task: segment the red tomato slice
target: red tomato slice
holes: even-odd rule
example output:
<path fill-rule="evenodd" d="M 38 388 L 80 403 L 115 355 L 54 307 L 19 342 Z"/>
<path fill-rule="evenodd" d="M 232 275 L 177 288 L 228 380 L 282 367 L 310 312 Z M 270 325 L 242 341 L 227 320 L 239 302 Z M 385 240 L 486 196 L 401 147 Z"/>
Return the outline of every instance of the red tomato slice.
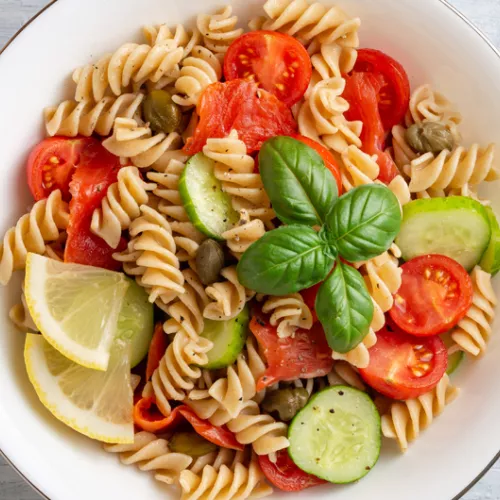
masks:
<path fill-rule="evenodd" d="M 384 152 L 385 146 L 385 131 L 381 119 L 378 107 L 378 95 L 384 84 L 383 76 L 370 73 L 354 73 L 350 76 L 346 76 L 346 87 L 343 96 L 350 104 L 350 109 L 344 114 L 348 120 L 359 120 L 363 122 L 363 130 L 361 136 L 362 144 L 363 142 L 362 150 L 366 153 L 371 155 L 376 154 L 380 171 L 378 179 L 387 184 L 390 183 L 399 172 L 396 166 L 388 154 Z"/>
<path fill-rule="evenodd" d="M 146 380 L 150 380 L 150 379 L 154 372 L 158 367 L 168 347 L 168 341 L 167 336 L 164 331 L 162 322 L 156 322 L 153 337 L 150 344 L 147 360 L 146 373 Z"/>
<path fill-rule="evenodd" d="M 208 138 L 217 138 L 226 137 L 233 129 L 237 131 L 241 140 L 245 142 L 249 153 L 259 150 L 262 145 L 267 139 L 280 135 L 293 135 L 297 129 L 297 125 L 289 108 L 266 90 L 259 89 L 258 84 L 251 79 L 238 79 L 223 83 L 218 82 L 208 86 L 202 95 L 198 106 L 199 122 L 192 137 L 188 139 L 183 151 L 189 155 L 193 155 L 201 151 Z"/>
<path fill-rule="evenodd" d="M 107 191 L 109 185 L 116 181 L 118 172 L 121 167 L 119 159 L 107 151 L 98 141 L 94 141 L 81 151 L 80 163 L 73 176 L 70 186 L 70 190 L 72 197 L 70 204 L 70 219 L 67 231 L 68 235 L 64 258 L 66 262 L 71 262 L 114 270 L 119 270 L 122 265 L 111 257 L 114 252 L 123 250 L 127 244 L 123 237 L 117 250 L 111 248 L 99 237 L 90 232 L 90 226 L 93 212 L 100 204 Z"/>
<path fill-rule="evenodd" d="M 365 72 L 383 75 L 384 83 L 378 94 L 378 108 L 385 131 L 389 131 L 394 125 L 401 123 L 409 107 L 410 93 L 410 83 L 406 72 L 403 66 L 396 60 L 381 51 L 373 49 L 360 49 L 357 53 L 357 61 L 353 71 L 358 72 Z"/>
<path fill-rule="evenodd" d="M 322 326 L 318 321 L 311 330 L 297 330 L 295 337 L 282 339 L 278 337 L 276 328 L 269 324 L 268 317 L 257 311 L 250 324 L 250 329 L 263 349 L 268 368 L 264 374 L 257 382 L 257 392 L 280 381 L 294 380 L 298 378 L 311 378 L 324 376 L 330 372 L 333 366 L 332 352 L 326 340 Z"/>
<path fill-rule="evenodd" d="M 399 332 L 391 332 L 385 328 L 377 332 L 377 343 L 369 349 L 370 357 L 370 362 L 367 368 L 359 369 L 359 373 L 365 382 L 380 393 L 388 397 L 399 400 L 404 400 L 415 398 L 432 390 L 438 383 L 446 372 L 448 360 L 447 350 L 439 335 L 425 338 L 418 338 Z"/>
<path fill-rule="evenodd" d="M 30 153 L 27 164 L 27 175 L 29 187 L 33 196 L 36 201 L 47 198 L 50 193 L 57 189 L 61 190 L 62 194 L 64 200 L 69 201 L 70 197 L 69 184 L 74 171 L 80 160 L 80 153 L 90 144 L 97 141 L 91 138 L 79 138 L 53 137 L 44 140 L 37 145 Z"/>
<path fill-rule="evenodd" d="M 290 107 L 302 98 L 309 84 L 312 73 L 312 65 L 308 52 L 301 43 L 290 35 L 269 31 L 255 31 L 243 35 L 236 39 L 228 49 L 224 59 L 224 73 L 226 80 L 253 77 L 262 87 Z"/>
<path fill-rule="evenodd" d="M 154 397 L 142 398 L 134 405 L 134 424 L 144 430 L 150 432 L 164 432 L 168 430 L 172 430 L 184 420 L 191 424 L 195 432 L 209 441 L 221 447 L 239 450 L 243 450 L 244 446 L 237 441 L 233 433 L 228 430 L 225 426 L 219 427 L 213 425 L 207 421 L 199 418 L 189 407 L 182 405 L 175 408 L 167 418 L 163 416 L 156 406 Z"/>
<path fill-rule="evenodd" d="M 326 167 L 331 171 L 334 176 L 337 183 L 339 197 L 342 193 L 342 186 L 340 168 L 335 158 L 331 152 L 326 148 L 320 144 L 313 140 L 307 137 L 297 134 L 292 137 L 302 142 L 316 151 L 322 158 L 324 162 Z"/>
<path fill-rule="evenodd" d="M 277 452 L 276 457 L 276 462 L 271 462 L 268 455 L 262 455 L 258 456 L 259 464 L 262 471 L 268 480 L 276 487 L 283 491 L 292 492 L 301 491 L 305 489 L 327 483 L 327 482 L 313 475 L 307 473 L 298 468 L 289 456 L 288 451 L 285 449 Z"/>
<path fill-rule="evenodd" d="M 394 304 L 390 312 L 391 319 L 402 329 L 408 333 L 420 336 L 425 336 L 443 333 L 450 329 L 464 317 L 472 304 L 473 292 L 472 282 L 466 270 L 457 261 L 442 255 L 426 255 L 412 259 L 403 265 L 402 284 L 395 297 Z"/>

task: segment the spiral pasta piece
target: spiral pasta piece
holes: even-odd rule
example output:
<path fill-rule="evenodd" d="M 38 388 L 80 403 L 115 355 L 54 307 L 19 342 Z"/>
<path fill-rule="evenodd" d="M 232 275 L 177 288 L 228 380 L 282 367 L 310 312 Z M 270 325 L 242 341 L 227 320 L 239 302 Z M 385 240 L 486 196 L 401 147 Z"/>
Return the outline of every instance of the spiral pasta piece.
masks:
<path fill-rule="evenodd" d="M 472 272 L 471 277 L 473 285 L 473 299 L 472 304 L 466 315 L 455 327 L 451 332 L 451 336 L 454 342 L 464 351 L 474 356 L 478 356 L 484 353 L 486 348 L 486 344 L 492 332 L 491 324 L 494 318 L 497 301 L 496 295 L 491 284 L 491 275 L 476 266 Z"/>
<path fill-rule="evenodd" d="M 237 29 L 238 17 L 232 15 L 232 7 L 229 4 L 214 15 L 200 14 L 197 19 L 197 27 L 199 31 L 203 36 L 204 44 L 209 50 L 217 54 L 225 54 L 229 46 L 235 40 L 243 33 L 243 29 Z"/>
<path fill-rule="evenodd" d="M 340 153 L 344 152 L 350 144 L 361 148 L 361 141 L 360 137 L 363 124 L 359 121 L 348 122 L 343 113 L 349 109 L 349 103 L 341 96 L 345 88 L 345 79 L 337 77 L 321 80 L 308 90 L 308 96 L 298 112 L 298 125 L 300 133 Z"/>
<path fill-rule="evenodd" d="M 327 80 L 335 77 L 340 78 L 345 74 L 350 73 L 353 69 L 357 59 L 357 51 L 352 48 L 344 48 L 335 43 L 325 43 L 320 45 L 319 49 L 319 53 L 315 53 L 311 58 L 311 62 L 313 67 L 313 74 L 312 79 L 313 85 L 322 80 Z"/>
<path fill-rule="evenodd" d="M 176 25 L 175 29 L 173 33 L 164 23 L 160 25 L 147 25 L 143 27 L 143 33 L 147 44 L 151 46 L 163 44 L 164 43 L 173 40 L 177 47 L 182 47 L 184 51 L 183 58 L 187 57 L 190 54 L 194 47 L 200 43 L 202 38 L 200 33 L 196 28 L 191 32 L 187 31 L 184 26 L 180 24 Z"/>
<path fill-rule="evenodd" d="M 91 222 L 91 228 L 92 232 L 103 239 L 112 248 L 116 248 L 119 243 L 122 231 L 129 228 L 133 220 L 141 215 L 140 206 L 148 203 L 149 198 L 148 191 L 156 190 L 156 185 L 147 183 L 142 180 L 139 171 L 136 167 L 129 166 L 119 169 L 117 181 L 108 188 L 106 195 L 102 200 L 101 207 L 94 210 Z"/>
<path fill-rule="evenodd" d="M 172 97 L 173 101 L 182 106 L 196 106 L 200 96 L 204 89 L 211 84 L 220 80 L 222 75 L 221 63 L 214 53 L 207 48 L 200 45 L 194 47 L 190 56 L 183 59 L 179 78 L 175 81 L 175 89 L 177 94 Z"/>
<path fill-rule="evenodd" d="M 174 40 L 165 40 L 160 44 L 152 46 L 145 44 L 128 43 L 123 45 L 114 53 L 105 55 L 94 64 L 89 64 L 74 71 L 73 80 L 77 86 L 75 97 L 75 101 L 91 100 L 98 102 L 110 91 L 116 96 L 121 95 L 124 91 L 138 89 L 145 81 L 158 82 L 163 77 L 176 69 L 184 55 L 184 49 L 178 46 Z"/>
<path fill-rule="evenodd" d="M 311 311 L 304 301 L 302 297 L 299 293 L 295 293 L 284 296 L 272 296 L 267 298 L 262 307 L 262 311 L 267 314 L 271 314 L 269 321 L 272 326 L 277 326 L 277 331 L 278 337 L 282 338 L 293 337 L 297 329 L 311 330 L 313 323 L 313 317 Z"/>
<path fill-rule="evenodd" d="M 0 284 L 5 285 L 9 282 L 14 271 L 25 269 L 27 254 L 31 252 L 42 255 L 46 252 L 47 243 L 58 240 L 62 231 L 67 228 L 69 217 L 68 204 L 62 200 L 61 190 L 55 190 L 48 197 L 35 203 L 30 212 L 22 216 L 15 225 L 6 232 L 0 247 Z"/>
<path fill-rule="evenodd" d="M 199 338 L 196 342 L 192 340 L 186 335 L 184 331 L 179 331 L 175 335 L 166 352 L 160 362 L 160 364 L 153 374 L 151 381 L 150 387 L 154 396 L 159 410 L 166 416 L 170 415 L 171 411 L 169 400 L 183 401 L 188 393 L 194 388 L 196 379 L 200 378 L 201 374 L 201 366 L 208 362 L 207 354 L 213 346 L 212 342 L 203 338 Z"/>
<path fill-rule="evenodd" d="M 176 246 L 169 223 L 163 215 L 147 205 L 141 205 L 140 210 L 141 216 L 135 219 L 130 225 L 129 231 L 133 242 L 132 246 L 134 252 L 142 252 L 136 256 L 135 265 L 141 268 L 139 283 L 148 290 L 150 302 L 160 301 L 164 304 L 168 304 L 185 292 L 184 281 L 184 276 L 180 269 L 180 265 L 176 255 Z"/>
<path fill-rule="evenodd" d="M 253 457 L 248 467 L 239 462 L 235 464 L 233 469 L 223 464 L 218 471 L 210 465 L 205 466 L 201 472 L 197 474 L 192 471 L 188 470 L 181 472 L 179 481 L 182 491 L 181 500 L 192 500 L 205 499 L 210 500 L 221 499 L 230 500 L 234 499 L 243 500 L 249 498 L 261 498 L 272 494 L 273 490 L 265 481 L 265 477 L 261 470 L 255 457 Z"/>
<path fill-rule="evenodd" d="M 402 125 L 397 125 L 392 128 L 392 150 L 391 155 L 398 168 L 402 171 L 405 166 L 409 164 L 419 156 L 411 147 L 406 140 L 405 134 L 406 130 Z"/>
<path fill-rule="evenodd" d="M 236 226 L 222 233 L 221 237 L 226 240 L 228 248 L 229 248 L 234 256 L 239 260 L 244 252 L 255 242 L 265 234 L 266 230 L 264 223 L 259 219 L 251 220 L 249 213 L 246 209 L 240 209 L 240 220 Z"/>
<path fill-rule="evenodd" d="M 361 24 L 359 18 L 349 18 L 338 6 L 328 7 L 321 3 L 317 2 L 310 3 L 306 0 L 267 0 L 264 9 L 269 19 L 260 25 L 259 29 L 278 31 L 294 36 L 307 46 L 313 42 L 318 44 L 335 42 L 343 47 L 357 48 L 359 44 L 358 30 Z"/>
<path fill-rule="evenodd" d="M 121 157 L 130 158 L 133 164 L 140 168 L 150 167 L 154 163 L 167 151 L 174 149 L 181 143 L 181 138 L 179 134 L 175 132 L 168 134 L 163 133 L 153 134 L 151 129 L 147 126 L 140 126 L 136 120 L 128 118 L 117 118 L 115 121 L 112 136 L 103 141 L 103 146 L 114 155 Z"/>
<path fill-rule="evenodd" d="M 49 136 L 60 135 L 70 137 L 81 135 L 88 137 L 95 133 L 102 136 L 108 136 L 112 131 L 114 123 L 117 118 L 135 118 L 140 115 L 142 101 L 144 100 L 144 93 L 129 93 L 120 95 L 119 97 L 107 96 L 96 102 L 86 99 L 79 101 L 66 100 L 55 107 L 45 108 L 44 112 L 46 129 Z"/>
<path fill-rule="evenodd" d="M 245 463 L 247 452 L 245 451 L 237 451 L 226 448 L 219 448 L 218 450 L 197 458 L 193 460 L 192 464 L 189 466 L 188 470 L 195 474 L 200 474 L 206 466 L 212 466 L 217 472 L 224 465 L 233 470 L 237 463 Z"/>
<path fill-rule="evenodd" d="M 239 139 L 237 131 L 233 129 L 226 138 L 208 139 L 202 151 L 205 155 L 215 161 L 214 174 L 221 183 L 223 191 L 230 194 L 233 208 L 237 211 L 244 209 L 252 219 L 261 219 L 267 226 L 275 218 L 275 214 L 271 207 L 270 201 L 264 188 L 260 174 L 254 172 L 255 163 L 252 157 L 248 155 L 245 143 Z"/>
<path fill-rule="evenodd" d="M 235 265 L 222 269 L 220 274 L 226 281 L 214 283 L 206 288 L 206 294 L 212 301 L 205 308 L 203 312 L 203 316 L 208 319 L 220 321 L 225 321 L 235 318 L 243 309 L 247 300 L 252 297 L 247 297 L 247 290 L 239 282 Z"/>
<path fill-rule="evenodd" d="M 357 368 L 366 368 L 369 364 L 370 358 L 369 349 L 377 343 L 377 337 L 372 328 L 360 344 L 346 353 L 340 353 L 333 351 L 331 356 L 335 360 L 341 360 L 346 361 Z"/>
<path fill-rule="evenodd" d="M 129 444 L 104 444 L 103 447 L 107 452 L 118 454 L 121 462 L 126 465 L 137 465 L 141 471 L 150 471 L 154 472 L 154 478 L 162 483 L 171 484 L 178 480 L 179 474 L 190 466 L 193 460 L 189 455 L 171 452 L 169 449 L 167 440 L 159 438 L 151 433 L 142 431 L 135 434 L 133 443 Z"/>
<path fill-rule="evenodd" d="M 436 156 L 431 153 L 427 153 L 413 160 L 406 169 L 406 173 L 410 178 L 409 188 L 412 193 L 421 193 L 427 190 L 430 196 L 437 196 L 449 190 L 465 190 L 469 187 L 475 186 L 484 181 L 489 182 L 499 178 L 499 173 L 494 163 L 495 145 L 491 144 L 485 149 L 480 149 L 478 144 L 474 144 L 468 150 L 462 147 L 458 147 L 452 152 L 445 150 Z"/>
<path fill-rule="evenodd" d="M 277 422 L 269 415 L 265 414 L 261 414 L 258 404 L 251 400 L 244 403 L 243 408 L 237 417 L 226 424 L 230 431 L 234 433 L 238 442 L 245 445 L 252 444 L 253 449 L 257 455 L 267 455 L 276 452 L 289 446 L 289 442 L 287 438 L 287 425 L 281 422 Z"/>
<path fill-rule="evenodd" d="M 391 405 L 388 413 L 382 416 L 381 422 L 383 435 L 388 438 L 395 439 L 398 443 L 402 452 L 405 452 L 408 448 L 408 444 L 419 436 L 421 430 L 425 430 L 432 422 L 435 418 L 441 414 L 446 405 L 450 404 L 459 394 L 459 390 L 451 384 L 448 375 L 445 374 L 435 388 L 431 391 L 417 398 L 407 400 L 403 402 L 396 402 Z"/>
<path fill-rule="evenodd" d="M 13 305 L 9 311 L 9 318 L 14 325 L 21 331 L 25 333 L 29 331 L 33 332 L 37 332 L 39 331 L 32 318 L 27 305 L 25 295 L 23 290 L 20 303 Z"/>

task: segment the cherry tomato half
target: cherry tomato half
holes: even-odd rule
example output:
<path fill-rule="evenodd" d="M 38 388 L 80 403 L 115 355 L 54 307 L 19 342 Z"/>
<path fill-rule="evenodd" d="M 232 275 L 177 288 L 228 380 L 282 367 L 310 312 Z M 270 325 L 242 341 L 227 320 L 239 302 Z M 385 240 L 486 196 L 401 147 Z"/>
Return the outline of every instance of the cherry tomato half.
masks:
<path fill-rule="evenodd" d="M 419 338 L 408 335 L 400 331 L 392 332 L 385 328 L 377 332 L 377 343 L 369 349 L 370 359 L 368 367 L 359 370 L 360 375 L 367 384 L 385 396 L 399 400 L 415 398 L 433 389 L 438 383 L 446 371 L 448 359 L 446 347 L 439 336 Z"/>
<path fill-rule="evenodd" d="M 27 175 L 29 187 L 33 196 L 36 201 L 47 198 L 50 193 L 57 189 L 61 190 L 62 194 L 64 200 L 69 201 L 70 197 L 69 184 L 74 171 L 80 160 L 80 155 L 83 150 L 96 139 L 88 138 L 82 138 L 52 137 L 44 140 L 37 145 L 30 153 L 27 164 Z"/>
<path fill-rule="evenodd" d="M 307 51 L 301 43 L 291 36 L 277 32 L 267 31 L 254 31 L 241 36 L 232 43 L 225 56 L 224 63 L 224 73 L 226 80 L 251 77 L 261 84 L 262 88 L 270 92 L 287 105 L 291 106 L 300 100 L 308 87 L 312 73 L 312 64 Z"/>
<path fill-rule="evenodd" d="M 466 270 L 457 261 L 442 255 L 425 255 L 413 259 L 402 265 L 402 284 L 394 299 L 394 304 L 390 311 L 390 315 L 395 324 L 408 333 L 419 336 L 433 335 L 446 332 L 460 321 L 465 315 L 472 304 L 473 288 L 472 282 Z"/>
<path fill-rule="evenodd" d="M 410 93 L 410 83 L 406 72 L 403 66 L 397 61 L 383 52 L 375 49 L 360 49 L 357 53 L 358 55 L 356 64 L 354 68 L 354 72 L 365 72 L 378 74 L 383 76 L 384 84 L 379 91 L 378 96 L 378 108 L 385 131 L 389 131 L 393 126 L 400 123 L 403 119 L 409 107 Z"/>

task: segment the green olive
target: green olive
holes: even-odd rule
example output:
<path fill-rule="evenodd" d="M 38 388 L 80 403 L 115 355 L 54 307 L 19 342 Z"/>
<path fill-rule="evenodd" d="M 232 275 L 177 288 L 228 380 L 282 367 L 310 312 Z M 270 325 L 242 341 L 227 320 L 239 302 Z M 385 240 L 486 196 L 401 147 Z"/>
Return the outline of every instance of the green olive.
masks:
<path fill-rule="evenodd" d="M 178 130 L 181 124 L 182 116 L 181 110 L 177 104 L 173 102 L 170 93 L 164 90 L 154 90 L 147 95 L 143 103 L 144 120 L 149 123 L 152 130 L 157 133 L 163 132 L 170 133 Z"/>
<path fill-rule="evenodd" d="M 277 412 L 281 420 L 286 422 L 292 420 L 295 415 L 305 406 L 309 398 L 309 394 L 305 388 L 286 388 L 284 389 L 279 389 L 268 394 L 262 403 L 263 409 L 269 413 Z"/>
<path fill-rule="evenodd" d="M 407 129 L 405 133 L 406 140 L 412 149 L 418 152 L 423 153 L 431 152 L 432 153 L 438 153 L 444 150 L 452 150 L 455 142 L 452 134 L 446 126 L 438 122 L 424 122 L 419 124 L 414 124 Z"/>
<path fill-rule="evenodd" d="M 208 441 L 201 436 L 194 432 L 181 432 L 173 434 L 173 436 L 169 441 L 168 445 L 171 452 L 182 453 L 195 458 L 200 457 L 217 450 L 217 446 L 215 444 Z"/>
<path fill-rule="evenodd" d="M 224 253 L 220 245 L 215 240 L 207 239 L 199 246 L 196 256 L 196 265 L 199 277 L 201 281 L 205 286 L 213 283 L 218 279 L 220 272 L 224 266 Z"/>

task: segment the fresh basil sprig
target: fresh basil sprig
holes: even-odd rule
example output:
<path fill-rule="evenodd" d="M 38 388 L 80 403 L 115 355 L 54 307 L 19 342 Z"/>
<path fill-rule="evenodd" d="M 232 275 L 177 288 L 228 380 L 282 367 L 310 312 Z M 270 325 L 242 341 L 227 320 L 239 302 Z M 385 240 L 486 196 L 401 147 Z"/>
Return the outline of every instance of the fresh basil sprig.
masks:
<path fill-rule="evenodd" d="M 264 185 L 279 218 L 289 225 L 270 231 L 247 249 L 238 265 L 238 278 L 243 285 L 259 293 L 270 295 L 284 295 L 300 291 L 324 280 L 330 272 L 338 255 L 349 262 L 364 261 L 380 255 L 389 248 L 399 231 L 401 223 L 401 212 L 398 200 L 387 187 L 377 184 L 369 184 L 355 188 L 337 199 L 337 182 L 318 154 L 311 148 L 289 137 L 276 137 L 265 142 L 259 154 L 259 164 Z M 343 353 L 355 348 L 368 334 L 373 315 L 373 304 L 363 278 L 357 270 L 337 259 L 335 270 L 321 286 L 316 303 L 316 310 L 331 349 Z M 320 226 L 318 233 L 309 226 Z"/>
<path fill-rule="evenodd" d="M 299 141 L 290 137 L 280 136 L 271 139 L 265 142 L 259 154 L 259 168 L 263 184 L 278 218 L 286 224 L 323 225 L 338 195 L 337 185 L 332 173 L 327 169 L 320 155 L 311 148 Z"/>
<path fill-rule="evenodd" d="M 361 275 L 356 269 L 339 261 L 336 266 L 334 271 L 321 286 L 316 299 L 315 309 L 317 316 L 324 328 L 330 347 L 337 352 L 346 353 L 358 345 L 364 338 L 368 332 L 373 318 L 374 308 L 372 300 Z"/>

